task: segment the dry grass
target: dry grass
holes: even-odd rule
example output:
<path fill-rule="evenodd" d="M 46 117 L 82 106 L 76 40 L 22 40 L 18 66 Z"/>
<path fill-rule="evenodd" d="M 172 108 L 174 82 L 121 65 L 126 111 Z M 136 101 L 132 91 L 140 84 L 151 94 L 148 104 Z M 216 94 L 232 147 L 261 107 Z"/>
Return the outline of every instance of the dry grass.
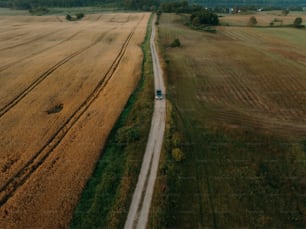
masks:
<path fill-rule="evenodd" d="M 197 99 L 202 103 L 212 108 L 212 115 L 216 118 L 238 126 L 259 127 L 265 130 L 271 130 L 288 135 L 292 134 L 302 136 L 306 133 L 306 109 L 305 105 L 306 91 L 305 65 L 306 61 L 306 47 L 304 42 L 305 30 L 290 28 L 265 28 L 231 27 L 218 27 L 217 34 L 200 33 L 193 31 L 184 34 L 184 29 L 176 28 L 176 35 L 165 32 L 163 38 L 165 45 L 170 44 L 174 36 L 179 37 L 183 48 L 168 50 L 169 54 L 179 61 L 183 61 L 183 65 L 176 66 L 171 72 L 176 76 L 172 81 L 188 78 L 192 81 L 196 81 Z M 184 51 L 184 58 L 179 54 Z"/>
<path fill-rule="evenodd" d="M 159 26 L 159 42 L 166 58 L 167 86 L 167 97 L 172 103 L 170 126 L 166 135 L 166 150 L 160 168 L 160 177 L 156 189 L 159 196 L 154 197 L 150 225 L 155 228 L 305 228 L 305 157 L 306 112 L 305 101 L 306 78 L 305 57 L 306 49 L 304 40 L 305 30 L 286 28 L 217 27 L 217 33 L 213 34 L 192 30 L 183 24 L 185 19 L 179 15 L 171 14 L 162 14 Z M 171 156 L 173 136 L 176 131 L 180 132 L 183 140 L 180 146 L 187 158 L 181 162 L 175 162 Z M 179 38 L 182 44 L 181 48 L 168 48 L 174 38 Z"/>
<path fill-rule="evenodd" d="M 25 17 L 1 17 L 0 41 L 0 106 L 1 110 L 0 125 L 1 138 L 0 173 L 1 194 L 0 228 L 16 228 L 27 227 L 58 228 L 67 227 L 72 215 L 72 211 L 85 184 L 92 171 L 106 139 L 112 127 L 137 83 L 140 76 L 142 57 L 140 46 L 145 34 L 149 14 L 123 14 L 107 14 L 86 16 L 82 21 L 74 22 L 65 21 L 64 17 Z M 49 110 L 60 105 L 62 109 L 47 114 Z"/>
<path fill-rule="evenodd" d="M 229 15 L 225 15 L 225 16 L 220 18 L 220 22 L 223 23 L 231 25 L 245 26 L 248 25 L 248 22 L 251 16 L 255 16 L 257 20 L 257 26 L 270 26 L 270 22 L 271 22 L 275 19 L 281 20 L 282 22 L 283 23 L 277 22 L 276 21 L 275 26 L 293 24 L 293 23 L 296 17 L 300 17 L 302 18 L 304 23 L 306 22 L 306 14 L 303 12 L 291 12 L 286 16 L 282 15 L 280 11 L 276 12 L 276 11 L 270 11 L 266 12 L 259 12 L 251 14 L 241 15 L 242 14 Z"/>

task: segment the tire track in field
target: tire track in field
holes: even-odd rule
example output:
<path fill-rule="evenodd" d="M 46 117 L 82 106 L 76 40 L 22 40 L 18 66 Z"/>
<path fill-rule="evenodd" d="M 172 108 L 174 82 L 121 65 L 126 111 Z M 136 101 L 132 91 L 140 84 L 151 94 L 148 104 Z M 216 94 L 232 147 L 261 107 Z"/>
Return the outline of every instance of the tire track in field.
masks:
<path fill-rule="evenodd" d="M 79 31 L 75 33 L 69 37 L 52 46 L 46 48 L 33 53 L 18 60 L 5 65 L 0 67 L 0 72 L 1 72 L 12 66 L 14 66 L 14 65 L 23 61 L 29 58 L 39 54 L 43 52 L 58 46 L 59 45 L 70 40 L 74 37 L 78 35 L 78 34 L 82 32 L 83 31 Z"/>
<path fill-rule="evenodd" d="M 60 67 L 66 63 L 73 58 L 79 55 L 90 48 L 97 44 L 101 39 L 101 38 L 105 36 L 104 32 L 100 37 L 98 37 L 96 41 L 95 41 L 89 45 L 75 52 L 61 60 L 54 65 L 46 71 L 43 73 L 28 86 L 18 95 L 15 98 L 0 109 L 0 118 L 5 114 L 21 100 L 35 88 L 52 73 Z"/>
<path fill-rule="evenodd" d="M 34 154 L 30 160 L 21 168 L 2 185 L 0 189 L 0 207 L 6 203 L 14 194 L 26 181 L 43 163 L 51 154 L 56 147 L 57 147 L 68 132 L 80 118 L 84 114 L 99 95 L 100 93 L 107 84 L 112 77 L 114 73 L 118 67 L 125 53 L 129 43 L 135 31 L 137 26 L 135 26 L 126 39 L 121 48 L 115 59 L 106 73 L 102 79 L 98 83 L 94 90 L 92 91 L 86 99 L 70 117 L 66 121 L 56 132 L 40 150 Z"/>
<path fill-rule="evenodd" d="M 37 41 L 50 35 L 51 34 L 53 34 L 63 30 L 64 29 L 58 29 L 60 30 L 53 31 L 42 35 L 34 38 L 30 40 L 23 42 L 22 42 L 18 44 L 3 48 L 0 49 L 0 51 L 2 51 L 18 47 L 24 45 Z"/>
<path fill-rule="evenodd" d="M 58 16 L 56 16 L 57 21 L 59 22 L 63 22 L 63 20 Z"/>
<path fill-rule="evenodd" d="M 102 17 L 103 15 L 102 14 L 98 16 L 96 20 L 97 21 L 99 21 Z"/>
<path fill-rule="evenodd" d="M 244 127 L 250 129 L 254 129 L 254 126 L 264 131 L 274 132 L 283 136 L 305 136 L 306 130 L 306 126 L 302 124 L 298 124 L 289 120 L 285 120 L 280 123 L 278 119 L 274 119 L 270 117 L 266 117 L 264 113 L 258 116 L 253 116 L 249 114 L 240 112 L 235 110 L 233 110 L 229 107 L 225 110 L 221 106 L 218 108 L 216 107 L 213 109 L 214 113 L 213 119 L 226 123 L 230 122 L 236 125 L 241 125 L 242 123 Z"/>

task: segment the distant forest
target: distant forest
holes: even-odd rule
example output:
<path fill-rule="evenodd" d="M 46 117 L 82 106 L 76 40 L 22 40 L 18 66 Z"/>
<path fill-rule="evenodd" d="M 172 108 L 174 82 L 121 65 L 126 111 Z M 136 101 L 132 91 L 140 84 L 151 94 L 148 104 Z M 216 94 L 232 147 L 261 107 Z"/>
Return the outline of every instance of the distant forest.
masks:
<path fill-rule="evenodd" d="M 260 7 L 269 6 L 276 6 L 280 7 L 295 6 L 306 6 L 306 0 L 190 0 L 189 3 L 192 3 L 207 6 L 207 7 L 224 6 L 230 7 L 235 6 L 262 6 Z"/>
<path fill-rule="evenodd" d="M 94 6 L 101 6 L 110 5 L 116 7 L 120 7 L 128 9 L 148 9 L 152 6 L 159 6 L 159 0 L 0 0 L 0 7 L 5 7 L 17 9 L 29 9 L 37 7 L 71 7 Z"/>
<path fill-rule="evenodd" d="M 0 7 L 5 7 L 17 9 L 29 9 L 37 7 L 65 7 L 88 6 L 97 6 L 110 5 L 128 9 L 149 10 L 158 7 L 162 3 L 175 2 L 179 2 L 181 1 L 167 0 L 0 0 Z M 191 0 L 187 1 L 191 4 L 195 4 L 200 5 L 207 7 L 211 7 L 222 6 L 226 7 L 241 6 L 256 6 L 260 7 L 269 6 L 285 7 L 292 6 L 306 6 L 306 0 Z"/>

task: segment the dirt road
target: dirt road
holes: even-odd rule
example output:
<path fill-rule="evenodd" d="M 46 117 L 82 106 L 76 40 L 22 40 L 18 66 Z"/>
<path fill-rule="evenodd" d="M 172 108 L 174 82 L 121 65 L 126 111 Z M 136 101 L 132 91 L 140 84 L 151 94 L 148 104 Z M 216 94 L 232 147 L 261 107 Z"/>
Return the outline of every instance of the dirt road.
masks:
<path fill-rule="evenodd" d="M 146 149 L 144 156 L 143 161 L 136 188 L 134 192 L 128 215 L 125 225 L 124 229 L 139 228 L 146 228 L 154 187 L 159 162 L 160 154 L 162 146 L 165 127 L 166 107 L 166 103 L 165 98 L 161 100 L 155 100 L 154 109 L 150 131 Z M 161 89 L 163 93 L 165 93 L 165 89 L 163 81 L 162 72 L 159 61 L 154 42 L 155 34 L 155 18 L 152 23 L 152 32 L 150 42 L 151 49 L 153 62 L 154 74 L 154 79 L 155 89 Z"/>

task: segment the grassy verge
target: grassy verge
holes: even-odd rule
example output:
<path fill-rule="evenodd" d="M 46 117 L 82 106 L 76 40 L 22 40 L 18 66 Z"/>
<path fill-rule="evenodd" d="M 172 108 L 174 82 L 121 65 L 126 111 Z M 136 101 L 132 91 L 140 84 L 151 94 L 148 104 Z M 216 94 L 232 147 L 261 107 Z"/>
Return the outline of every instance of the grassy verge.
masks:
<path fill-rule="evenodd" d="M 169 101 L 167 119 L 166 146 L 160 161 L 159 174 L 151 209 L 149 228 L 306 228 L 305 180 L 306 168 L 305 142 L 298 138 L 290 138 L 282 137 L 276 133 L 266 133 L 257 129 L 247 128 L 242 124 L 233 128 L 225 120 L 221 121 L 215 118 L 216 111 L 210 105 L 199 100 L 197 87 L 200 76 L 192 77 L 198 63 L 194 60 L 192 68 L 188 65 L 192 56 L 186 56 L 186 50 L 172 49 L 167 48 L 170 40 L 183 34 L 188 38 L 195 32 L 187 28 L 183 28 L 177 19 L 168 27 L 162 26 L 171 21 L 171 16 L 161 15 L 159 35 L 161 49 L 167 61 L 166 69 L 167 75 L 167 97 Z M 173 149 L 179 147 L 184 154 L 185 160 L 177 161 L 173 154 Z"/>
<path fill-rule="evenodd" d="M 29 15 L 29 11 L 25 10 L 15 10 L 8 8 L 0 8 L 0 16 L 12 16 Z"/>
<path fill-rule="evenodd" d="M 153 108 L 152 95 L 154 95 L 153 88 L 153 79 L 152 64 L 149 40 L 151 32 L 150 28 L 151 20 L 150 20 L 144 44 L 142 46 L 144 54 L 142 77 L 137 88 L 129 100 L 124 110 L 110 135 L 105 148 L 101 154 L 101 158 L 97 163 L 96 168 L 92 176 L 89 180 L 77 206 L 71 224 L 71 228 L 122 228 L 127 214 L 134 189 L 137 181 L 150 127 Z"/>

